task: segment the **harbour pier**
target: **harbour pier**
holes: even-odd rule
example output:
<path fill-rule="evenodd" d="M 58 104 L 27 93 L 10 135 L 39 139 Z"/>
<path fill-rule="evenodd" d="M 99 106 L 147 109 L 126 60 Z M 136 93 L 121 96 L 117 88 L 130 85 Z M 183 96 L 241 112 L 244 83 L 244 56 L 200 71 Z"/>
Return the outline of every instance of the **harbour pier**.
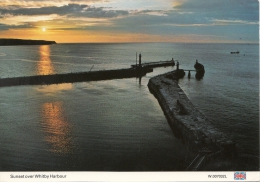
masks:
<path fill-rule="evenodd" d="M 139 56 L 139 64 L 134 66 L 131 66 L 130 68 L 110 70 L 91 71 L 84 72 L 70 73 L 58 74 L 42 75 L 26 76 L 22 77 L 2 78 L 0 80 L 0 87 L 16 86 L 25 85 L 45 85 L 65 83 L 70 83 L 90 81 L 95 81 L 115 79 L 131 78 L 135 77 L 140 78 L 148 73 L 153 71 L 152 67 L 153 68 L 156 67 L 174 65 L 174 62 L 171 61 L 155 62 L 146 63 L 142 64 L 141 61 L 141 53 Z"/>
<path fill-rule="evenodd" d="M 236 155 L 236 146 L 227 135 L 212 125 L 210 121 L 197 109 L 193 105 L 184 92 L 179 86 L 177 81 L 183 74 L 185 70 L 179 69 L 168 73 L 156 76 L 150 79 L 148 85 L 150 91 L 157 99 L 167 119 L 169 124 L 174 132 L 176 134 L 183 140 L 191 151 L 198 154 L 198 155 L 186 170 L 198 170 L 201 165 L 206 161 L 211 159 L 211 157 L 221 155 L 231 156 L 231 157 Z"/>
<path fill-rule="evenodd" d="M 195 68 L 197 70 L 187 70 L 179 69 L 179 63 L 177 60 L 176 70 L 160 75 L 154 77 L 149 80 L 148 87 L 150 91 L 157 99 L 167 119 L 170 126 L 174 132 L 176 134 L 185 142 L 190 150 L 198 154 L 196 158 L 189 165 L 186 170 L 198 170 L 202 164 L 209 160 L 213 157 L 221 155 L 234 156 L 236 155 L 236 145 L 228 136 L 212 125 L 210 121 L 200 112 L 193 105 L 184 92 L 179 86 L 177 80 L 185 75 L 185 71 L 195 71 L 203 76 L 205 71 L 203 66 L 196 61 Z M 0 87 L 16 86 L 23 85 L 46 85 L 64 83 L 68 83 L 105 80 L 114 79 L 119 79 L 136 77 L 140 78 L 153 70 L 152 68 L 164 66 L 175 66 L 173 59 L 170 61 L 164 61 L 145 63 L 142 64 L 141 59 L 141 53 L 139 56 L 139 63 L 131 66 L 132 67 L 124 69 L 106 70 L 73 73 L 27 76 L 23 77 L 5 78 L 0 78 Z"/>
<path fill-rule="evenodd" d="M 128 69 L 107 70 L 95 71 L 84 72 L 72 73 L 59 74 L 41 75 L 28 76 L 22 77 L 4 78 L 0 79 L 0 87 L 14 86 L 27 85 L 47 85 L 54 84 L 67 83 L 71 83 L 89 81 L 98 81 L 102 80 L 119 79 L 137 77 L 146 75 L 146 73 L 154 71 L 151 69 L 145 69 L 139 70 L 131 68 Z"/>
<path fill-rule="evenodd" d="M 163 61 L 153 62 L 143 63 L 142 62 L 141 67 L 146 68 L 152 68 L 159 67 L 174 66 L 175 64 L 176 63 L 172 60 L 170 61 Z M 137 67 L 141 65 L 131 65 L 132 68 L 136 68 Z"/>

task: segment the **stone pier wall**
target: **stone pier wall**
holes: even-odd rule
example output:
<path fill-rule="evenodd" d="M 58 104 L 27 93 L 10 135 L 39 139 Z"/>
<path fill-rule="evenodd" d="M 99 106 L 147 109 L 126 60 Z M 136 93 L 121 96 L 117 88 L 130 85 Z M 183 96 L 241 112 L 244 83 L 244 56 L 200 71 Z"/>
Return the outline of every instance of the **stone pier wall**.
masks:
<path fill-rule="evenodd" d="M 28 76 L 22 77 L 4 78 L 0 79 L 0 87 L 14 86 L 27 85 L 45 85 L 54 84 L 67 83 L 71 83 L 89 81 L 97 81 L 101 80 L 118 79 L 129 78 L 143 76 L 148 72 L 152 72 L 152 69 L 140 69 L 140 70 L 132 68 L 127 68 L 129 69 L 106 70 L 96 71 L 86 72 L 70 73 L 60 74 L 42 75 Z"/>
<path fill-rule="evenodd" d="M 177 77 L 175 71 L 154 77 L 149 80 L 148 86 L 150 91 L 157 99 L 159 103 L 167 118 L 170 125 L 173 129 L 191 149 L 198 152 L 206 148 L 213 152 L 218 152 L 220 151 L 229 153 L 233 153 L 236 147 L 234 143 L 222 132 L 211 124 L 205 116 L 195 108 L 184 92 L 179 86 L 177 82 Z"/>

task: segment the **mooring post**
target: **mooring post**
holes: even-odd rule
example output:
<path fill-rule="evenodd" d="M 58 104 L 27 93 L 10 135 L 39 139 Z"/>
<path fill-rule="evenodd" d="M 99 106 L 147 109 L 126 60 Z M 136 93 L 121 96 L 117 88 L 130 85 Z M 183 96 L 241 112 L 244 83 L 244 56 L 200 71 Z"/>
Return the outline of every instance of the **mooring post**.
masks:
<path fill-rule="evenodd" d="M 141 82 L 142 76 L 139 76 L 139 85 L 141 85 Z"/>
<path fill-rule="evenodd" d="M 191 76 L 190 70 L 189 69 L 188 78 L 192 77 Z"/>

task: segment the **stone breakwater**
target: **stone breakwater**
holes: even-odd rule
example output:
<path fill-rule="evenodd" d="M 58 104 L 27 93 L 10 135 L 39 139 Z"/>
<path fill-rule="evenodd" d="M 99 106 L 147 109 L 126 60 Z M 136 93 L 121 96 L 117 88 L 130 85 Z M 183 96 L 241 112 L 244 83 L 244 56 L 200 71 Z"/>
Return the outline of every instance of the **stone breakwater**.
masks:
<path fill-rule="evenodd" d="M 146 75 L 146 73 L 151 72 L 152 72 L 152 69 L 145 69 L 147 68 L 139 69 L 130 68 L 128 69 L 106 70 L 94 71 L 84 72 L 72 73 L 58 74 L 44 75 L 26 76 L 22 77 L 4 78 L 0 79 L 0 87 L 16 86 L 25 85 L 47 85 L 54 84 L 67 83 L 71 83 L 89 81 L 109 80 L 110 79 L 120 79 L 127 78 L 138 77 Z"/>
<path fill-rule="evenodd" d="M 235 145 L 228 137 L 228 136 L 212 125 L 208 119 L 197 109 L 193 105 L 184 92 L 179 86 L 177 82 L 179 76 L 181 71 L 180 69 L 179 72 L 175 71 L 167 73 L 162 75 L 156 76 L 150 79 L 148 85 L 150 91 L 157 99 L 168 120 L 170 126 L 189 147 L 192 151 L 196 152 L 200 152 L 205 151 L 212 154 L 220 153 L 224 152 L 226 154 L 234 154 L 235 150 Z"/>

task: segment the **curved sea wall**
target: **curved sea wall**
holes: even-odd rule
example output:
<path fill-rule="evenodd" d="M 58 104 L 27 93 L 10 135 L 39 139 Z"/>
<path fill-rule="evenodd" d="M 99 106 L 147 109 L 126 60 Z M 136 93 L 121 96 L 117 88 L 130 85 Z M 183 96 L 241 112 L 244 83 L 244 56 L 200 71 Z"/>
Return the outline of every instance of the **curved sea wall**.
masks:
<path fill-rule="evenodd" d="M 196 152 L 207 151 L 211 153 L 215 153 L 224 152 L 228 154 L 234 154 L 236 148 L 234 143 L 222 132 L 211 124 L 205 116 L 195 108 L 183 91 L 179 86 L 177 82 L 178 77 L 176 70 L 162 75 L 156 76 L 150 79 L 148 85 L 150 91 L 157 99 L 168 120 L 169 123 L 174 132 L 178 134 L 184 142 L 188 144 L 189 148 Z"/>

